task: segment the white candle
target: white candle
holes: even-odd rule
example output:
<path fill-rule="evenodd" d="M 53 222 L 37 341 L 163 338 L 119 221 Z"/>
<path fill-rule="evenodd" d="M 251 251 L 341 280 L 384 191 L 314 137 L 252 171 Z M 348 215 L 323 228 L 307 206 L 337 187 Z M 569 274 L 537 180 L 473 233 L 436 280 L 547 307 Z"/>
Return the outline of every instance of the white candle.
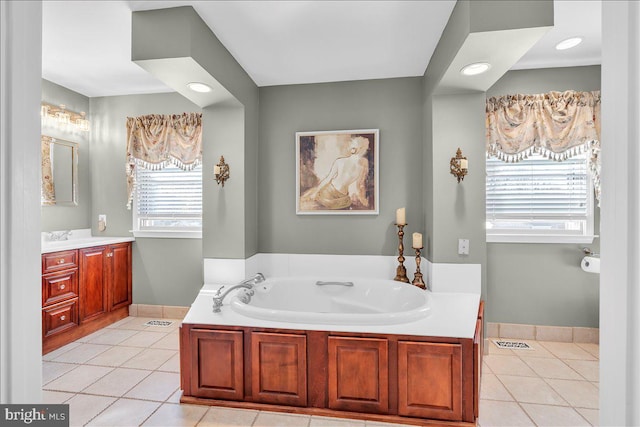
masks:
<path fill-rule="evenodd" d="M 468 169 L 468 160 L 466 159 L 461 159 L 460 162 L 460 168 L 463 169 Z"/>
<path fill-rule="evenodd" d="M 215 175 L 219 175 L 220 173 L 220 167 L 219 165 L 215 165 L 214 168 L 214 173 Z"/>
<path fill-rule="evenodd" d="M 421 233 L 413 233 L 412 238 L 413 236 L 413 243 L 412 247 L 415 249 L 421 249 L 423 246 L 423 238 Z"/>
<path fill-rule="evenodd" d="M 406 225 L 406 213 L 405 208 L 398 208 L 396 212 L 396 224 L 399 225 Z"/>

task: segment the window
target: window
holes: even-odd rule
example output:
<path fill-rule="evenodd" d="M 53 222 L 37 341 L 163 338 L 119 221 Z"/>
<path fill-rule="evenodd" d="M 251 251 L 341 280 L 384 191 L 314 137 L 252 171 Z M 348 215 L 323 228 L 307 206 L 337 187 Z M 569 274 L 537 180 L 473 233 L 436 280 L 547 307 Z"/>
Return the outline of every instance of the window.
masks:
<path fill-rule="evenodd" d="M 134 233 L 135 237 L 187 237 L 200 238 L 202 231 L 202 165 L 198 166 L 189 172 L 171 165 L 159 170 L 150 170 L 139 167 L 136 168 L 136 187 L 133 213 Z"/>
<path fill-rule="evenodd" d="M 538 154 L 534 154 L 527 159 L 512 164 L 495 158 L 487 158 L 486 205 L 487 242 L 591 243 L 593 237 L 593 193 L 586 153 L 560 162 L 548 159 Z"/>

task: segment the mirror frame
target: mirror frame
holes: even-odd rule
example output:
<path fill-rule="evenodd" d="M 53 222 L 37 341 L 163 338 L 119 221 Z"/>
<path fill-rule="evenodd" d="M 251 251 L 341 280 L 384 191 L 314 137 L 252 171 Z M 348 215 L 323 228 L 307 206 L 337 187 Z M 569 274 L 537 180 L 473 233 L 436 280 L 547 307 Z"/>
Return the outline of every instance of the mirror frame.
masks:
<path fill-rule="evenodd" d="M 78 193 L 77 189 L 78 185 L 78 143 L 53 137 L 46 135 L 41 135 L 41 143 L 57 144 L 71 148 L 71 153 L 72 157 L 71 162 L 71 175 L 72 173 L 71 181 L 72 201 L 60 201 L 56 200 L 50 203 L 44 203 L 41 198 L 41 207 L 52 206 L 60 206 L 71 207 L 78 206 Z M 41 185 L 45 185 L 43 181 Z M 55 181 L 54 186 L 55 188 Z"/>

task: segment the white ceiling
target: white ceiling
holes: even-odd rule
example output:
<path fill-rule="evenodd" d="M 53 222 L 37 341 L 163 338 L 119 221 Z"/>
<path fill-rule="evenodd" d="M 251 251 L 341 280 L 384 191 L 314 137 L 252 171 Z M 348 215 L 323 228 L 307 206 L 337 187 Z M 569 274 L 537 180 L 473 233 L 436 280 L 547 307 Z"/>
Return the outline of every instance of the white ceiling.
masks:
<path fill-rule="evenodd" d="M 131 32 L 131 12 L 135 11 L 189 5 L 193 7 L 258 86 L 262 86 L 418 76 L 423 74 L 455 4 L 455 0 L 384 1 L 108 1 L 43 1 L 43 78 L 90 97 L 165 92 L 172 90 L 130 60 Z M 518 69 L 600 64 L 601 1 L 555 0 L 555 27 L 512 68 Z M 557 42 L 574 35 L 584 36 L 585 42 L 571 50 L 559 52 L 553 48 Z"/>

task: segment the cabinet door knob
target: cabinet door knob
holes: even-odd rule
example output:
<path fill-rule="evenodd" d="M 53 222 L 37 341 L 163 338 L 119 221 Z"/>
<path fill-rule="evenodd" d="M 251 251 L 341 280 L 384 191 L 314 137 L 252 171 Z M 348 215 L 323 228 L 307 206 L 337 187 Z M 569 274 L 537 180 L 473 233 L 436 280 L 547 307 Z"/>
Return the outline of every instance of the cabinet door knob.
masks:
<path fill-rule="evenodd" d="M 62 283 L 59 287 L 60 290 L 64 290 L 66 286 L 63 284 Z"/>
<path fill-rule="evenodd" d="M 107 253 L 106 257 L 107 256 L 108 257 L 112 257 L 113 255 L 113 253 Z"/>
<path fill-rule="evenodd" d="M 60 318 L 61 321 L 64 321 L 66 318 L 65 314 L 64 316 L 63 314 Z"/>

